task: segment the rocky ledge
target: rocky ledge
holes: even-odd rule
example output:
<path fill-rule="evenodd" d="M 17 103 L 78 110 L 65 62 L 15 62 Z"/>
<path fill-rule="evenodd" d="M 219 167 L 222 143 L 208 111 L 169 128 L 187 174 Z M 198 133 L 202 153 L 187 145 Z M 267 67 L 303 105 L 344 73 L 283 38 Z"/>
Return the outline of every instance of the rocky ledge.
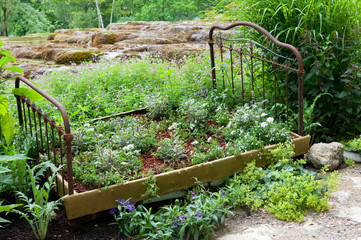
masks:
<path fill-rule="evenodd" d="M 207 47 L 208 33 L 210 28 L 216 22 L 200 21 L 195 20 L 193 21 L 181 21 L 176 23 L 164 22 L 136 22 L 115 23 L 111 24 L 105 29 L 60 29 L 48 35 L 42 41 L 38 41 L 34 44 L 24 44 L 18 41 L 11 41 L 11 38 L 4 40 L 4 48 L 10 51 L 18 60 L 19 65 L 24 69 L 24 74 L 27 78 L 32 75 L 41 74 L 46 70 L 66 64 L 76 64 L 85 61 L 90 61 L 102 59 L 110 60 L 115 58 L 130 57 L 140 57 L 143 55 L 158 56 L 164 58 L 174 58 L 202 53 Z M 2 77 L 11 77 L 11 73 L 5 73 Z"/>

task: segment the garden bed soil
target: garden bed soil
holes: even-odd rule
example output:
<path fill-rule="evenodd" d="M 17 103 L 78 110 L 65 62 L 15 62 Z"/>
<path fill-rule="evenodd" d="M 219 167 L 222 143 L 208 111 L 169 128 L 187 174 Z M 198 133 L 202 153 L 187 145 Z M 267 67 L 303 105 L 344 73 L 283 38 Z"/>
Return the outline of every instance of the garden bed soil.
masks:
<path fill-rule="evenodd" d="M 264 166 L 270 164 L 265 155 L 266 154 L 262 154 L 264 150 L 268 151 L 277 147 L 277 145 L 272 145 L 260 150 L 253 150 L 236 156 L 232 156 L 171 171 L 155 175 L 154 177 L 158 188 L 157 195 L 161 196 L 169 193 L 174 192 L 192 187 L 200 183 L 205 183 L 224 178 L 242 171 L 247 163 L 256 160 L 257 166 Z M 71 220 L 111 209 L 117 206 L 115 199 L 129 199 L 133 202 L 138 202 L 150 198 L 150 196 L 144 196 L 147 190 L 146 178 L 135 180 L 109 186 L 106 188 L 101 188 L 71 195 L 64 198 L 64 204 L 68 219 Z M 306 153 L 309 147 L 310 136 L 301 137 L 296 134 L 292 133 L 294 138 L 295 152 L 295 157 Z M 59 174 L 58 183 L 63 184 Z"/>

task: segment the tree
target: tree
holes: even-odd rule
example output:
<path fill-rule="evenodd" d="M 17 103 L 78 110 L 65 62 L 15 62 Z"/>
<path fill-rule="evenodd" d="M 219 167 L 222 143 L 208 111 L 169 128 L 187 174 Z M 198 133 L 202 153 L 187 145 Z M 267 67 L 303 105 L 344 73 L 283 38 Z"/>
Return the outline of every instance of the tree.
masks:
<path fill-rule="evenodd" d="M 7 26 L 10 16 L 11 13 L 13 9 L 20 1 L 18 0 L 0 0 L 0 11 L 1 9 L 0 18 L 0 35 L 4 36 L 8 36 L 8 33 Z"/>
<path fill-rule="evenodd" d="M 98 17 L 98 22 L 99 20 L 98 27 L 100 28 L 104 28 L 104 26 L 101 13 L 99 7 L 98 2 L 99 1 L 95 0 L 96 6 Z"/>

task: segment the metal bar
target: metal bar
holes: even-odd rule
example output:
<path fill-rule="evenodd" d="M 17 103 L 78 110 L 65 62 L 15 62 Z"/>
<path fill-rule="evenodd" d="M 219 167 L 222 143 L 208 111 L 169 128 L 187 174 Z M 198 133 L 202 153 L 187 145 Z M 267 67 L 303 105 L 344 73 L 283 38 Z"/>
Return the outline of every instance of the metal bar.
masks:
<path fill-rule="evenodd" d="M 60 159 L 60 163 L 62 167 L 63 165 L 63 153 L 62 149 L 63 150 L 62 142 L 61 138 L 62 140 L 62 127 L 58 126 L 57 128 L 59 139 L 59 143 Z M 65 195 L 65 186 L 64 182 L 65 180 L 64 171 L 61 172 L 62 178 L 62 182 L 63 192 Z"/>
<path fill-rule="evenodd" d="M 231 68 L 231 74 L 232 86 L 232 90 L 233 94 L 235 93 L 234 84 L 233 68 L 233 55 L 232 57 L 233 47 L 231 42 L 230 52 Z"/>
<path fill-rule="evenodd" d="M 262 61 L 261 59 L 262 63 L 262 77 L 263 89 L 263 93 L 262 91 L 263 95 L 263 107 L 265 110 L 265 96 L 266 98 L 265 89 L 264 74 L 264 54 L 262 54 L 262 59 L 261 57 Z"/>
<path fill-rule="evenodd" d="M 39 144 L 38 133 L 37 129 L 36 116 L 35 114 L 36 110 L 36 106 L 34 102 L 32 104 L 33 117 L 35 130 L 36 142 L 38 151 L 39 149 Z"/>
<path fill-rule="evenodd" d="M 22 101 L 22 106 L 23 114 L 24 124 L 26 132 L 28 131 L 27 128 L 26 112 L 25 109 L 25 98 L 26 97 L 22 96 L 22 100 L 21 103 Z"/>
<path fill-rule="evenodd" d="M 20 96 L 16 95 L 15 94 L 17 105 L 18 115 L 19 121 L 19 125 L 22 126 L 23 124 L 23 118 L 21 106 L 21 100 Z"/>
<path fill-rule="evenodd" d="M 226 41 L 243 41 L 253 43 L 257 45 L 267 51 L 280 58 L 282 58 L 286 60 L 293 61 L 295 61 L 295 59 L 284 56 L 276 53 L 271 50 L 263 45 L 253 40 L 244 38 L 234 39 L 228 39 L 217 36 L 215 37 Z"/>
<path fill-rule="evenodd" d="M 60 166 L 59 165 L 56 160 L 56 156 L 55 139 L 54 128 L 56 127 L 54 118 L 51 118 L 50 123 L 51 130 L 52 134 L 52 142 L 53 158 L 53 162 L 56 167 Z M 59 192 L 59 184 L 56 178 L 56 190 L 58 194 Z"/>
<path fill-rule="evenodd" d="M 39 134 L 41 145 L 41 152 L 43 152 L 44 146 L 43 142 L 42 129 L 41 122 L 42 112 L 40 107 L 38 107 L 37 112 L 38 117 L 39 125 L 40 134 Z"/>
<path fill-rule="evenodd" d="M 26 102 L 27 107 L 28 111 L 29 121 L 30 132 L 31 136 L 33 136 L 32 127 L 31 117 L 30 110 L 30 102 Z"/>
<path fill-rule="evenodd" d="M 304 75 L 303 70 L 302 68 L 298 73 L 298 98 L 299 112 L 298 127 L 298 131 L 299 135 L 303 136 L 303 73 Z"/>
<path fill-rule="evenodd" d="M 241 79 L 242 95 L 242 103 L 244 106 L 245 102 L 245 98 L 244 94 L 245 96 L 244 83 L 243 68 L 243 51 L 241 47 L 240 50 L 240 58 L 241 74 Z"/>
<path fill-rule="evenodd" d="M 221 42 L 219 46 L 220 46 L 221 60 L 222 64 L 224 60 L 223 59 L 223 48 L 222 39 Z M 222 66 L 222 75 L 223 85 L 223 89 L 225 89 L 225 83 L 224 70 L 224 66 Z"/>
<path fill-rule="evenodd" d="M 209 42 L 208 43 L 210 47 L 210 53 L 211 65 L 212 77 L 213 87 L 215 90 L 216 86 L 216 76 L 215 65 L 214 48 L 214 41 L 210 38 Z"/>
<path fill-rule="evenodd" d="M 44 117 L 43 117 L 45 125 L 46 139 L 47 151 L 46 149 L 47 153 L 49 162 L 51 159 L 50 153 L 49 140 L 48 128 L 48 124 L 49 120 L 47 116 L 49 115 L 45 112 L 44 113 Z"/>
<path fill-rule="evenodd" d="M 253 51 L 253 46 L 254 45 L 250 44 L 250 51 L 251 55 L 250 53 L 251 68 L 251 76 L 252 90 L 253 95 L 254 93 L 254 76 L 253 61 L 253 56 L 254 58 Z"/>
<path fill-rule="evenodd" d="M 274 96 L 275 112 L 275 118 L 277 118 L 277 89 L 276 84 L 277 80 L 276 73 L 276 66 L 274 63 L 273 67 L 274 77 Z"/>
<path fill-rule="evenodd" d="M 288 97 L 289 92 L 288 94 L 289 88 L 289 78 L 288 80 L 289 75 L 288 71 L 289 71 L 287 67 L 286 70 L 286 109 L 287 107 L 286 114 L 286 119 L 288 123 L 289 117 L 289 95 Z M 288 67 L 288 61 L 287 59 L 286 64 Z"/>

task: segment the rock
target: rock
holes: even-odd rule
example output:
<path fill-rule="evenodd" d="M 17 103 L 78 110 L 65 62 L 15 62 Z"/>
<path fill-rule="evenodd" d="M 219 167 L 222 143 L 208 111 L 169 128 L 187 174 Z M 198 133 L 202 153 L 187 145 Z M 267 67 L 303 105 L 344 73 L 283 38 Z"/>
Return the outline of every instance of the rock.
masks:
<path fill-rule="evenodd" d="M 343 160 L 343 155 L 344 149 L 342 144 L 337 142 L 327 143 L 321 143 L 315 144 L 311 147 L 306 155 L 306 159 L 314 165 L 314 167 L 320 169 L 326 166 L 328 167 L 329 171 L 332 171 L 339 167 Z"/>
<path fill-rule="evenodd" d="M 343 157 L 344 156 L 345 158 L 349 158 L 351 159 L 355 162 L 361 163 L 361 158 L 359 153 L 344 151 Z"/>

